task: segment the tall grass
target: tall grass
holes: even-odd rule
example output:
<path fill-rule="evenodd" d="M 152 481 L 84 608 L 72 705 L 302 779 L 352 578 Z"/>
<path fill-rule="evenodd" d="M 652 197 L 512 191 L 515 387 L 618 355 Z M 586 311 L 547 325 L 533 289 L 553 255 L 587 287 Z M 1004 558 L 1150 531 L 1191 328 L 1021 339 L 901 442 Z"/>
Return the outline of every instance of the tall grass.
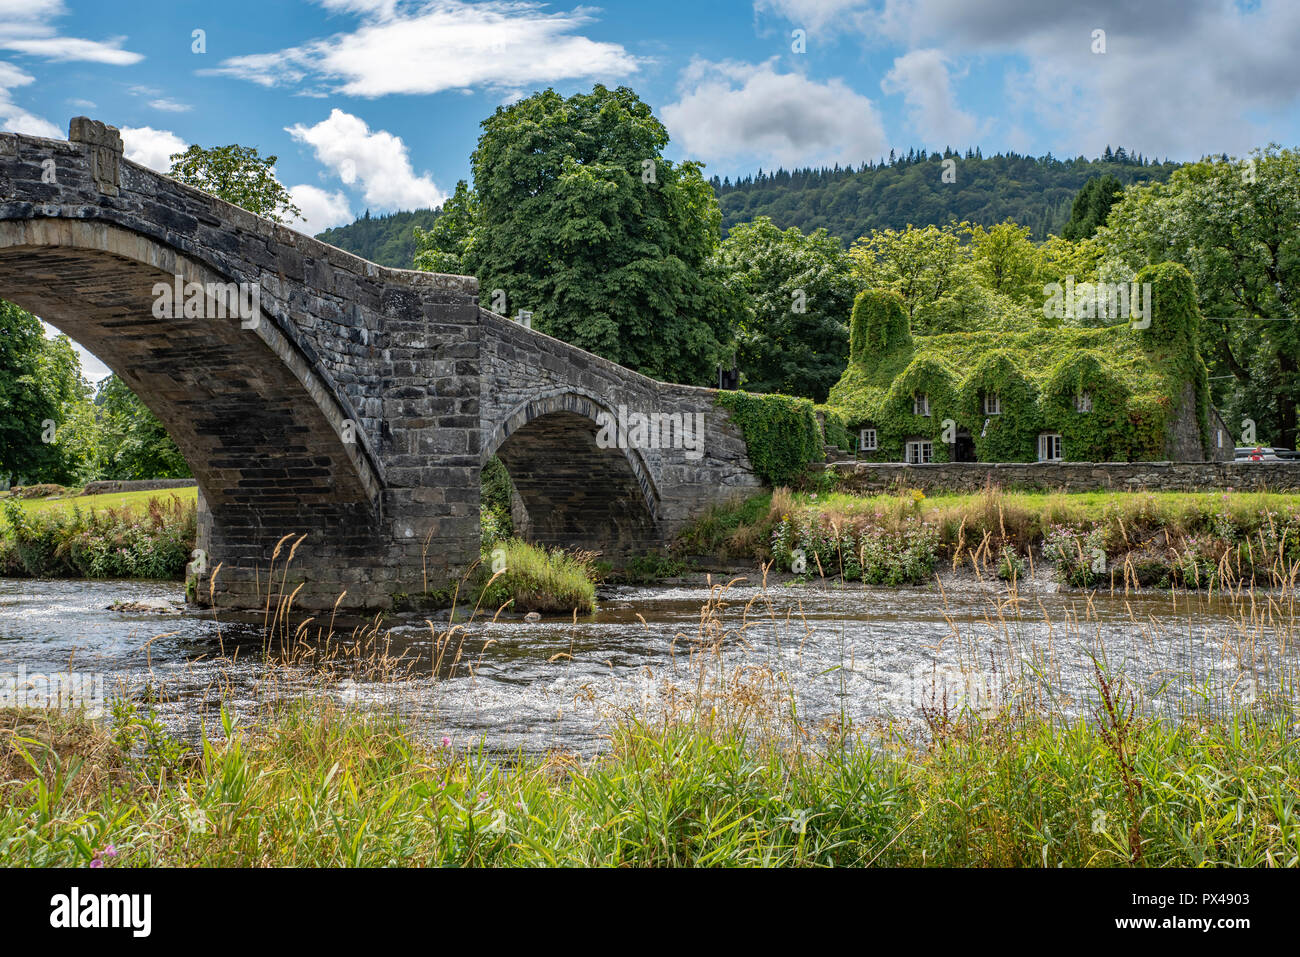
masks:
<path fill-rule="evenodd" d="M 761 866 L 1300 866 L 1300 746 L 1293 685 L 1285 681 L 1231 710 L 1161 719 L 1143 710 L 1124 675 L 1096 662 L 1090 705 L 1070 717 L 1049 694 L 1008 693 L 989 705 L 931 697 L 915 722 L 858 727 L 843 715 L 810 722 L 778 661 L 732 656 L 771 603 L 762 591 L 741 604 L 720 584 L 702 607 L 697 627 L 673 642 L 679 665 L 650 698 L 611 707 L 605 751 L 589 759 L 567 754 L 493 756 L 478 742 L 419 736 L 391 712 L 348 706 L 333 692 L 355 675 L 436 695 L 438 676 L 466 672 L 465 625 L 431 630 L 431 679 L 421 679 L 389 651 L 378 621 L 341 638 L 290 627 L 279 611 L 269 619 L 264 676 L 283 691 L 241 719 L 228 707 L 193 749 L 175 744 L 143 705 L 119 704 L 109 724 L 35 711 L 0 711 L 0 865 L 339 866 L 436 865 Z M 1235 597 L 1240 634 L 1259 631 L 1262 609 L 1245 594 Z M 1295 621 L 1286 597 L 1268 608 L 1285 618 L 1281 642 L 1289 644 Z"/>

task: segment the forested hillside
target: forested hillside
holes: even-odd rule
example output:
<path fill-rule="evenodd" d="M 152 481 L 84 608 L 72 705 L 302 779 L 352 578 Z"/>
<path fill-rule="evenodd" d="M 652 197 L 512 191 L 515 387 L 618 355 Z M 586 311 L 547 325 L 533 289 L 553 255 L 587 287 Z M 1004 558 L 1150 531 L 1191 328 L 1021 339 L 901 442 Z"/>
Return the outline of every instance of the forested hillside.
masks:
<path fill-rule="evenodd" d="M 382 265 L 407 269 L 411 268 L 416 249 L 413 227 L 429 228 L 439 214 L 437 210 L 420 209 L 415 211 L 394 213 L 383 216 L 370 216 L 369 212 L 351 224 L 326 230 L 315 237 L 320 240 Z"/>
<path fill-rule="evenodd" d="M 1010 153 L 984 157 L 978 151 L 933 153 L 911 150 L 904 156 L 891 155 L 885 163 L 867 163 L 860 167 L 765 171 L 736 180 L 712 178 L 711 182 L 721 206 L 724 229 L 768 215 L 781 229 L 796 226 L 806 233 L 822 226 L 848 244 L 876 229 L 945 224 L 954 219 L 990 227 L 1009 218 L 1031 228 L 1033 240 L 1044 240 L 1050 232 L 1060 234 L 1069 217 L 1074 196 L 1090 177 L 1110 174 L 1126 186 L 1136 182 L 1165 181 L 1179 163 L 1159 162 L 1108 147 L 1100 160 L 1059 160 L 1049 155 L 1037 158 Z M 945 159 L 956 160 L 949 168 L 949 182 L 944 182 Z"/>

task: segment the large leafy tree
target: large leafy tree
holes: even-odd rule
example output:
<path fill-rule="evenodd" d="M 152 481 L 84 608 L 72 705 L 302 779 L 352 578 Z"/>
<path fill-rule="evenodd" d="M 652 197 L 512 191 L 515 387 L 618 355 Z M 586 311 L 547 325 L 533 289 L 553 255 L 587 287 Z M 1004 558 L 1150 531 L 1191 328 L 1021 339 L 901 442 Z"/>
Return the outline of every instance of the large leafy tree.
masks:
<path fill-rule="evenodd" d="M 11 303 L 0 301 L 0 474 L 20 481 L 70 483 L 89 478 L 94 468 L 96 442 L 89 405 L 89 386 L 82 377 L 78 357 L 66 335 L 46 339 L 39 319 Z"/>
<path fill-rule="evenodd" d="M 1205 318 L 1201 335 L 1213 377 L 1215 399 L 1235 430 L 1241 418 L 1254 419 L 1259 440 L 1294 449 L 1297 439 L 1297 407 L 1300 402 L 1300 152 L 1271 145 L 1244 160 L 1209 159 L 1178 169 L 1166 184 L 1130 188 L 1112 210 L 1107 225 L 1098 231 L 1098 240 L 1108 253 L 1134 267 L 1167 259 L 1186 265 L 1195 279 L 1200 310 Z"/>
<path fill-rule="evenodd" d="M 820 229 L 806 236 L 797 227 L 781 231 L 767 217 L 761 217 L 755 222 L 734 227 L 716 255 L 728 284 L 743 304 L 736 335 L 737 357 L 744 389 L 757 392 L 779 392 L 823 401 L 847 365 L 847 321 L 857 289 L 851 274 L 851 263 L 839 240 Z"/>
<path fill-rule="evenodd" d="M 290 193 L 275 177 L 276 156 L 261 157 L 257 149 L 233 144 L 228 146 L 207 148 L 192 144 L 186 151 L 172 155 L 169 175 L 181 182 L 202 190 L 264 218 L 280 223 L 291 221 L 300 215 L 300 210 L 293 203 Z"/>
<path fill-rule="evenodd" d="M 132 391 L 115 375 L 111 375 L 100 382 L 94 401 L 99 411 L 103 460 L 101 467 L 102 477 L 114 479 L 142 479 L 188 477 L 191 473 L 179 450 L 159 421 Z"/>
<path fill-rule="evenodd" d="M 715 197 L 695 162 L 672 163 L 661 156 L 669 138 L 664 127 L 631 89 L 596 86 L 591 93 L 566 98 L 549 89 L 497 110 L 485 123 L 471 162 L 479 210 L 472 237 L 464 252 L 465 268 L 479 278 L 483 299 L 491 305 L 503 291 L 507 311 L 531 310 L 536 328 L 647 374 L 684 383 L 711 383 L 735 307 L 711 260 L 719 240 L 720 215 Z"/>

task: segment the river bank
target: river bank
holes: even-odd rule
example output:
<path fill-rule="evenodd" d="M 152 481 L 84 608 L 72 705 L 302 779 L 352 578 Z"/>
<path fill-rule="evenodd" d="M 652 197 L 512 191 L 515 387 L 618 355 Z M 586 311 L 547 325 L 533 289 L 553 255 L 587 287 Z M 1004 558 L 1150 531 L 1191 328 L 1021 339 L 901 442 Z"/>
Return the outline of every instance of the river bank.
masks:
<path fill-rule="evenodd" d="M 934 720 L 920 744 L 881 733 L 865 738 L 837 727 L 783 738 L 765 726 L 780 717 L 748 703 L 760 682 L 740 683 L 723 699 L 691 701 L 668 721 L 625 720 L 610 730 L 608 752 L 589 761 L 562 753 L 500 762 L 461 740 L 425 746 L 393 718 L 314 703 L 286 708 L 249 728 L 226 718 L 222 734 L 196 751 L 170 739 L 144 713 L 122 708 L 113 722 L 97 725 L 67 715 L 0 710 L 3 809 L 0 813 L 0 866 L 1008 866 L 1297 866 L 1300 818 L 1292 808 L 1300 757 L 1292 714 L 1240 714 L 1220 723 L 1176 724 L 1139 720 L 1126 710 L 1123 683 L 1110 686 L 1110 707 L 1093 723 L 1011 713 Z"/>

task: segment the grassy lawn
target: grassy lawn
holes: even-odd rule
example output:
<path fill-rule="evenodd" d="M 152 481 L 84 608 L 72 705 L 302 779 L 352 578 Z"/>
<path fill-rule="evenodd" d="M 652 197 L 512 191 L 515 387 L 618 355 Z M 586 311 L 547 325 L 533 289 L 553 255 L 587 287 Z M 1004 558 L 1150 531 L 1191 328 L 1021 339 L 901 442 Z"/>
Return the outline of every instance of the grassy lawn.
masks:
<path fill-rule="evenodd" d="M 59 509 L 71 510 L 74 506 L 84 511 L 99 511 L 110 508 L 143 511 L 150 500 L 155 498 L 168 499 L 173 495 L 178 496 L 183 504 L 196 503 L 197 487 L 175 489 L 147 490 L 86 496 L 77 494 L 36 499 L 15 499 L 28 515 Z M 9 498 L 9 492 L 0 492 L 0 503 Z M 0 528 L 5 526 L 4 512 L 0 511 Z"/>

